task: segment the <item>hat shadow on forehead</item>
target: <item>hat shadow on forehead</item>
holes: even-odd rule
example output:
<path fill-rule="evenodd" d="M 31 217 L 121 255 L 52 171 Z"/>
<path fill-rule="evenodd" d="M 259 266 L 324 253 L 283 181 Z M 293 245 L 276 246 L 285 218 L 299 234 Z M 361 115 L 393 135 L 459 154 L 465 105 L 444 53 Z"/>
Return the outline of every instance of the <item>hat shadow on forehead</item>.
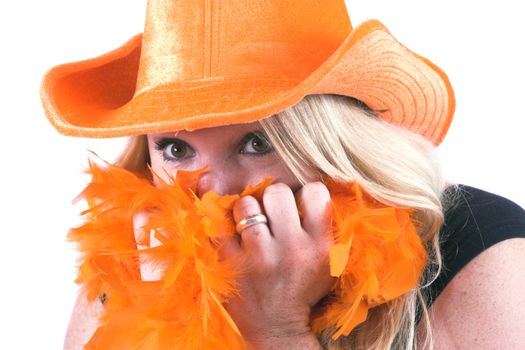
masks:
<path fill-rule="evenodd" d="M 438 67 L 402 46 L 379 21 L 371 20 L 353 29 L 343 0 L 318 1 L 266 0 L 243 1 L 229 0 L 196 2 L 192 0 L 150 0 L 148 5 L 144 32 L 110 53 L 89 60 L 61 65 L 51 69 L 43 79 L 41 94 L 46 114 L 54 126 L 63 134 L 90 137 L 126 136 L 167 131 L 186 130 L 256 121 L 277 113 L 297 103 L 308 94 L 334 94 L 350 96 L 363 102 L 387 121 L 421 134 L 436 145 L 442 141 L 451 122 L 455 104 L 453 92 L 447 77 Z"/>

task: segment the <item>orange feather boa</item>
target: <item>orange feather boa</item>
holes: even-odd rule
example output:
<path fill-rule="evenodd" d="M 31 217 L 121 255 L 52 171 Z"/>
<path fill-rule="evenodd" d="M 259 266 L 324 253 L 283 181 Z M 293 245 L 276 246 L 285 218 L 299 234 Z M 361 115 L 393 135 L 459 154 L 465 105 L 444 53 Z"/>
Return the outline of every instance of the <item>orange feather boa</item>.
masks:
<path fill-rule="evenodd" d="M 77 198 L 86 200 L 89 207 L 83 214 L 85 222 L 69 231 L 68 239 L 76 243 L 81 254 L 77 282 L 88 300 L 92 301 L 101 295 L 107 295 L 104 313 L 99 320 L 100 324 L 85 349 L 245 349 L 245 344 L 235 324 L 222 305 L 236 293 L 236 277 L 241 271 L 237 262 L 218 259 L 217 237 L 235 235 L 231 210 L 233 204 L 240 196 L 251 195 L 260 200 L 265 187 L 271 183 L 269 179 L 254 187 L 248 187 L 242 194 L 221 196 L 209 191 L 199 199 L 194 193 L 200 172 L 180 172 L 167 183 L 159 179 L 159 186 L 126 170 L 110 165 L 99 166 L 90 160 L 91 182 Z M 396 298 L 417 286 L 427 259 L 426 251 L 410 218 L 411 210 L 387 207 L 369 197 L 355 184 L 328 182 L 332 203 L 334 245 L 329 251 L 331 272 L 338 279 L 330 302 L 312 315 L 311 326 L 317 334 L 329 327 L 336 327 L 334 339 L 350 333 L 355 326 L 366 320 L 368 309 Z M 158 280 L 143 280 L 140 265 L 145 263 L 153 266 L 160 272 Z M 139 238 L 135 238 L 134 216 L 144 212 L 148 214 Z M 150 233 L 161 243 L 158 247 L 142 249 L 138 246 L 150 246 Z"/>

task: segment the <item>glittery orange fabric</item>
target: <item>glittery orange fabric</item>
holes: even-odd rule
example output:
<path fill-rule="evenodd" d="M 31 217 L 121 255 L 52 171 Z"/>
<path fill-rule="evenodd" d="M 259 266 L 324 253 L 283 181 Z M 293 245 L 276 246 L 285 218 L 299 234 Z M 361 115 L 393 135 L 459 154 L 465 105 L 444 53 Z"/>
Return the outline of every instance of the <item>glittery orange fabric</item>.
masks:
<path fill-rule="evenodd" d="M 61 132 L 68 135 L 95 137 L 124 136 L 181 130 L 192 130 L 208 127 L 251 122 L 268 117 L 298 103 L 307 94 L 336 94 L 350 96 L 362 101 L 387 121 L 418 133 L 438 145 L 448 130 L 455 107 L 453 91 L 446 75 L 432 63 L 409 50 L 397 41 L 379 21 L 371 20 L 353 29 L 343 0 L 254 0 L 249 2 L 238 0 L 149 0 L 144 34 L 136 36 L 123 46 L 105 55 L 81 62 L 65 64 L 51 69 L 44 78 L 41 91 L 44 108 L 51 123 Z"/>
<path fill-rule="evenodd" d="M 120 168 L 108 165 L 101 167 L 91 162 L 90 168 L 93 179 L 79 197 L 87 201 L 89 208 L 84 213 L 85 223 L 69 231 L 69 240 L 77 243 L 81 257 L 77 282 L 88 300 L 92 301 L 104 293 L 107 297 L 100 325 L 85 348 L 92 349 L 243 349 L 245 344 L 234 323 L 224 308 L 223 303 L 236 294 L 236 276 L 242 272 L 242 263 L 218 259 L 217 237 L 235 235 L 231 210 L 234 202 L 241 196 L 249 194 L 260 199 L 264 190 L 270 183 L 269 179 L 254 187 L 247 188 L 241 195 L 219 196 L 210 191 L 199 198 L 193 192 L 199 172 L 181 172 L 169 183 L 161 182 L 157 188 L 148 181 Z M 355 184 L 344 184 L 328 182 L 332 199 L 334 244 L 330 251 L 331 274 L 338 278 L 330 303 L 312 313 L 311 326 L 316 333 L 334 325 L 338 330 L 334 337 L 350 333 L 355 326 L 365 320 L 368 309 L 398 297 L 416 287 L 426 262 L 426 251 L 410 219 L 411 210 L 386 207 L 369 197 Z M 144 279 L 141 275 L 141 264 L 152 266 L 158 271 L 158 279 Z M 148 212 L 147 219 L 141 227 L 133 227 L 134 216 Z M 151 237 L 161 244 L 150 248 Z M 135 233 L 138 228 L 142 232 L 136 240 Z"/>

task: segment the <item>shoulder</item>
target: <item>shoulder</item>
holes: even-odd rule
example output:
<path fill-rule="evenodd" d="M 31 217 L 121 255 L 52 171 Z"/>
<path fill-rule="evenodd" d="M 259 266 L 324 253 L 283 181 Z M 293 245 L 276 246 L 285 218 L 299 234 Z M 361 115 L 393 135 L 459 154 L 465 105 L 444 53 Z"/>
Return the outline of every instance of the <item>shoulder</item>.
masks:
<path fill-rule="evenodd" d="M 458 272 L 477 256 L 499 242 L 514 238 L 525 237 L 525 210 L 515 203 L 498 195 L 468 186 L 460 185 L 448 188 L 444 194 L 445 218 L 444 223 L 440 231 L 440 243 L 443 265 L 442 272 L 431 287 L 433 296 L 437 297 Z"/>
<path fill-rule="evenodd" d="M 520 291 L 525 290 L 525 238 L 515 238 L 500 242 L 480 254 L 470 262 L 453 278 L 440 295 L 430 309 L 431 322 L 437 349 L 522 349 L 525 342 L 525 299 Z"/>
<path fill-rule="evenodd" d="M 443 233 L 444 277 L 440 276 L 443 289 L 430 309 L 436 349 L 464 348 L 489 349 L 495 348 L 514 349 L 521 349 L 525 341 L 525 300 L 518 291 L 525 289 L 525 212 L 515 203 L 496 195 L 466 186 L 459 186 L 451 196 L 456 199 L 447 211 Z"/>

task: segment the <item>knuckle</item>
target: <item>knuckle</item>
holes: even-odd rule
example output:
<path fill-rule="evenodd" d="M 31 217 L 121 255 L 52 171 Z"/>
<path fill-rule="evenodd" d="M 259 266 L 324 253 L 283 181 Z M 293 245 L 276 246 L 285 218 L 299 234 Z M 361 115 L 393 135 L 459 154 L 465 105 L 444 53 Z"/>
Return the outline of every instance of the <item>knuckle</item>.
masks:
<path fill-rule="evenodd" d="M 265 189 L 263 194 L 263 198 L 269 196 L 277 196 L 285 194 L 292 193 L 290 187 L 283 183 L 277 183 L 269 186 Z"/>
<path fill-rule="evenodd" d="M 259 204 L 256 199 L 252 196 L 244 196 L 236 201 L 234 205 L 234 210 L 238 212 L 246 213 L 248 215 L 259 213 L 260 209 L 259 208 Z"/>
<path fill-rule="evenodd" d="M 330 195 L 328 189 L 324 183 L 317 181 L 316 182 L 306 183 L 308 184 L 304 185 L 302 189 L 302 193 L 303 197 L 308 198 L 330 198 Z"/>
<path fill-rule="evenodd" d="M 261 271 L 273 271 L 277 269 L 278 269 L 278 264 L 279 266 L 277 259 L 274 258 L 267 254 L 262 254 L 262 255 L 259 261 Z"/>
<path fill-rule="evenodd" d="M 248 265 L 258 273 L 271 273 L 279 268 L 279 263 L 275 256 L 269 252 L 262 250 L 256 250 L 251 252 L 249 259 L 250 261 Z"/>

